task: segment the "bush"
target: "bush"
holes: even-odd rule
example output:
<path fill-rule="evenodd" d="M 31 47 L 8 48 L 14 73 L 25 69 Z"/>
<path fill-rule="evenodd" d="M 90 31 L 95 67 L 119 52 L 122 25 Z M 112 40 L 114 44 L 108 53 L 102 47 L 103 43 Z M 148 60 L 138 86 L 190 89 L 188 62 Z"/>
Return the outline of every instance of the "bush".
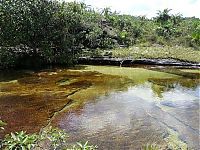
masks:
<path fill-rule="evenodd" d="M 73 146 L 68 145 L 67 140 L 67 135 L 64 131 L 57 128 L 55 128 L 49 127 L 49 128 L 45 130 L 40 134 L 27 134 L 26 132 L 22 131 L 9 134 L 5 136 L 4 140 L 1 141 L 1 145 L 0 146 L 6 150 L 30 150 L 36 148 L 46 148 L 54 150 L 68 150 L 66 149 L 75 150 L 93 150 L 97 149 L 97 146 L 90 145 L 89 146 L 88 141 L 82 144 L 81 142 L 78 142 Z"/>
<path fill-rule="evenodd" d="M 43 64 L 60 64 L 73 65 L 76 60 L 77 54 L 83 49 L 112 49 L 120 46 L 127 47 L 137 44 L 150 43 L 148 44 L 174 45 L 197 47 L 200 45 L 200 26 L 199 28 L 200 19 L 196 18 L 184 18 L 179 14 L 175 15 L 170 13 L 170 9 L 164 9 L 163 11 L 159 11 L 157 16 L 155 18 L 149 19 L 144 16 L 140 17 L 137 17 L 129 15 L 122 15 L 112 11 L 108 8 L 103 9 L 103 11 L 96 11 L 83 3 L 73 2 L 63 2 L 56 0 L 20 0 L 16 1 L 12 0 L 3 0 L 0 4 L 0 68 L 7 68 L 27 63 L 34 64 L 35 66 Z M 19 44 L 29 48 L 27 52 L 21 52 L 18 48 Z M 37 60 L 34 62 L 23 62 L 23 60 L 31 60 L 29 59 Z M 15 52 L 10 51 L 10 47 L 14 48 Z"/>
<path fill-rule="evenodd" d="M 39 139 L 38 135 L 34 134 L 26 134 L 26 132 L 20 131 L 22 132 L 11 133 L 10 135 L 6 135 L 6 136 L 3 142 L 3 146 L 5 146 L 5 150 L 30 150 L 36 146 L 37 142 L 38 138 Z"/>

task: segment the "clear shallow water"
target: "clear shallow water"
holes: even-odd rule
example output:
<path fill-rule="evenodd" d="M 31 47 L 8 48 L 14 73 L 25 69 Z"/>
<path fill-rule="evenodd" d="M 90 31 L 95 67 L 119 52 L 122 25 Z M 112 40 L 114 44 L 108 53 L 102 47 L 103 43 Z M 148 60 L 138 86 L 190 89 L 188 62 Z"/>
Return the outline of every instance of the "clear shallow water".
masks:
<path fill-rule="evenodd" d="M 178 133 L 178 139 L 173 140 L 179 140 L 191 147 L 198 150 L 199 144 L 199 94 L 198 96 L 199 86 L 193 89 L 187 89 L 181 86 L 177 86 L 170 90 L 162 93 L 162 97 L 160 99 L 152 89 L 152 84 L 148 82 L 147 83 L 129 88 L 127 91 L 115 92 L 109 94 L 101 97 L 92 102 L 86 103 L 84 107 L 74 112 L 70 112 L 62 117 L 58 123 L 59 127 L 65 129 L 70 135 L 70 141 L 88 140 L 99 145 L 100 149 L 135 149 L 139 148 L 146 143 L 156 143 L 165 147 L 168 143 L 166 142 L 171 130 Z M 177 144 L 180 146 L 183 144 Z"/>
<path fill-rule="evenodd" d="M 0 110 L 0 117 L 8 123 L 5 132 L 9 133 L 12 131 L 26 130 L 31 133 L 37 132 L 48 124 L 56 126 L 66 130 L 69 135 L 68 142 L 85 141 L 89 140 L 91 144 L 99 145 L 99 149 L 138 149 L 142 146 L 148 143 L 155 143 L 164 149 L 167 147 L 185 149 L 188 147 L 194 149 L 199 149 L 199 94 L 200 90 L 199 77 L 199 71 L 195 70 L 166 68 L 127 68 L 96 66 L 87 66 L 73 69 L 59 69 L 43 70 L 35 72 L 33 71 L 25 71 L 9 73 L 0 73 Z"/>

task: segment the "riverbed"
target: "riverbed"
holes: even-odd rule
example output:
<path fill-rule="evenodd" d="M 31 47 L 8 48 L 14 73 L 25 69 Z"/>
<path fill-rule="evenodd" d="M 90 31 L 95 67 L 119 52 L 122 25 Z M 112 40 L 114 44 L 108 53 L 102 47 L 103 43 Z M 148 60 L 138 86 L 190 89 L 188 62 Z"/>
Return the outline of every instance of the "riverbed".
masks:
<path fill-rule="evenodd" d="M 88 141 L 94 145 L 98 145 L 99 149 L 138 149 L 147 144 L 156 144 L 162 149 L 170 148 L 175 149 L 181 148 L 182 149 L 199 149 L 199 111 L 200 71 L 196 69 L 179 68 L 155 66 L 122 67 L 104 66 L 77 66 L 73 68 L 55 68 L 39 70 L 15 70 L 5 71 L 0 73 L 0 119 L 4 120 L 7 124 L 4 132 L 1 136 L 14 131 L 24 130 L 30 133 L 38 132 L 42 129 L 48 126 L 54 126 L 65 130 L 69 136 L 68 142 L 73 143 L 77 141 Z"/>

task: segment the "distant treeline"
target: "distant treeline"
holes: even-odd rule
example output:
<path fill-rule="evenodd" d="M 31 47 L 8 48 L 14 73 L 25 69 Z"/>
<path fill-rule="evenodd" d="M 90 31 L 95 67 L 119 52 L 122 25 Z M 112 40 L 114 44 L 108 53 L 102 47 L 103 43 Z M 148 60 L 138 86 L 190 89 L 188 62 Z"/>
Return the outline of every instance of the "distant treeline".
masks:
<path fill-rule="evenodd" d="M 110 49 L 121 46 L 128 47 L 137 44 L 145 46 L 149 46 L 154 44 L 174 46 L 176 45 L 181 46 L 198 48 L 200 45 L 200 19 L 195 17 L 187 18 L 183 17 L 180 13 L 175 15 L 170 13 L 170 9 L 166 9 L 158 12 L 156 18 L 149 19 L 144 16 L 135 16 L 119 14 L 115 12 L 111 12 L 109 8 L 105 8 L 100 11 L 95 10 L 83 3 L 71 2 L 61 2 L 54 0 L 0 0 L 0 68 L 7 68 L 31 63 L 36 65 L 45 64 L 66 64 L 70 65 L 74 63 L 75 57 L 82 49 L 89 49 L 94 50 L 98 48 L 103 49 Z"/>

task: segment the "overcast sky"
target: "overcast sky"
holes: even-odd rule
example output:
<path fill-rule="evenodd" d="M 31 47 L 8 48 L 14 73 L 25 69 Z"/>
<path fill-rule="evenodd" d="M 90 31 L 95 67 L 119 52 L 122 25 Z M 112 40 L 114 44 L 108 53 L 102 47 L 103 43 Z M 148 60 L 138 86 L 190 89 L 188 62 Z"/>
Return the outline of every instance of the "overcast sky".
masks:
<path fill-rule="evenodd" d="M 146 15 L 148 18 L 156 16 L 157 10 L 162 10 L 166 8 L 172 9 L 171 13 L 176 14 L 176 13 L 180 13 L 185 17 L 192 17 L 194 16 L 200 18 L 200 0 L 75 0 L 84 2 L 89 5 L 90 5 L 95 8 L 102 8 L 109 7 L 113 10 L 116 10 L 117 12 L 134 15 L 138 16 L 139 15 Z M 64 0 L 67 1 L 75 1 L 73 0 Z"/>

